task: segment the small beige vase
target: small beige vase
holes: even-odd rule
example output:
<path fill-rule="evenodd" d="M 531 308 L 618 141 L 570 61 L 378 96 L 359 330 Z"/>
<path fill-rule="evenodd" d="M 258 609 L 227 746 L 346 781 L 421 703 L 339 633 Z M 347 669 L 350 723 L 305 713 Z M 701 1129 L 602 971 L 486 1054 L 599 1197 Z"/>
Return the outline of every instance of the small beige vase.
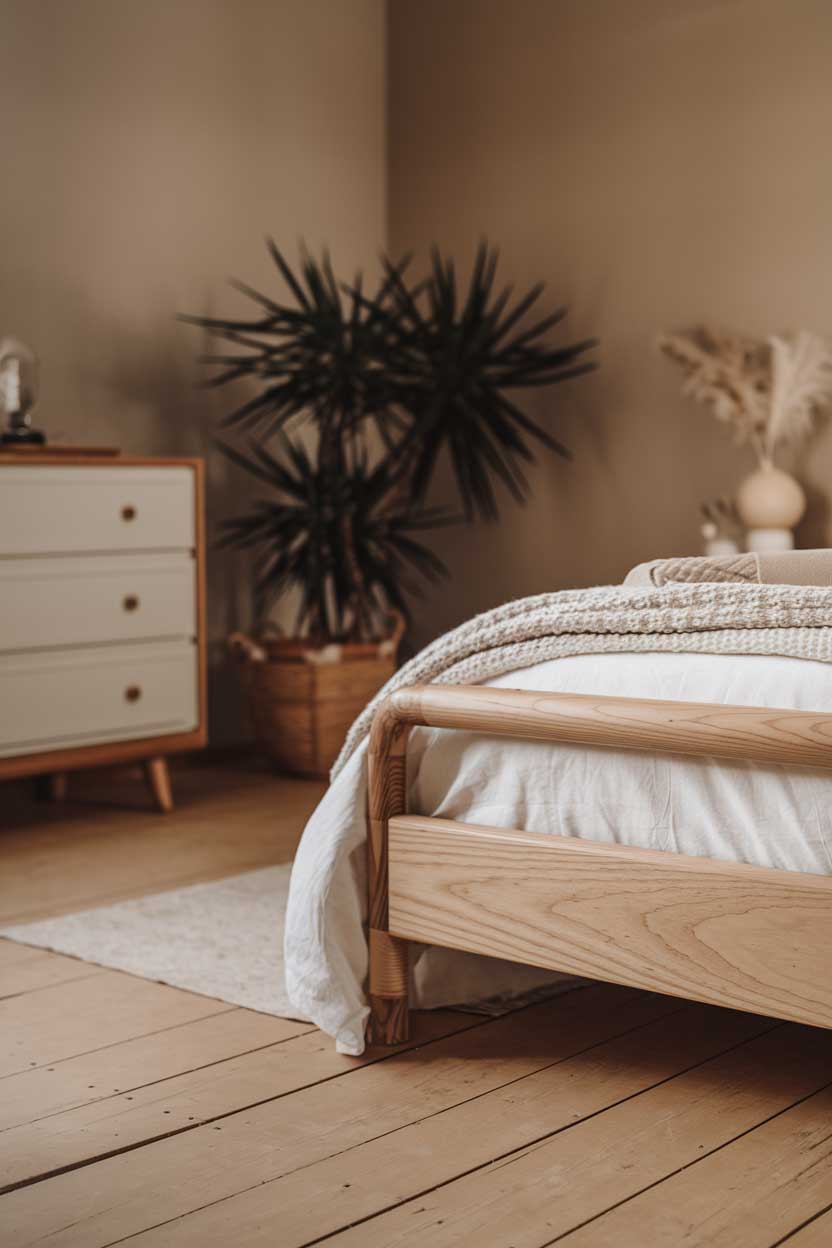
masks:
<path fill-rule="evenodd" d="M 753 551 L 791 549 L 794 545 L 793 529 L 803 516 L 806 508 L 806 497 L 800 484 L 789 474 L 768 463 L 764 463 L 742 482 L 737 492 L 735 501 L 738 514 L 747 531 L 746 549 Z"/>

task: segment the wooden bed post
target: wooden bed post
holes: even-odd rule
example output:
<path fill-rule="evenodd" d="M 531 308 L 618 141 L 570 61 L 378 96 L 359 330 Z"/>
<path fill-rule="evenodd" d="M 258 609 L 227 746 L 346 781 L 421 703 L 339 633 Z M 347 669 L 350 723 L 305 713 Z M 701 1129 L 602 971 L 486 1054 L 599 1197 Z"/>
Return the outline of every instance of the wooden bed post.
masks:
<path fill-rule="evenodd" d="M 409 1017 L 408 986 L 408 942 L 390 935 L 388 916 L 388 820 L 405 812 L 406 788 L 406 750 L 411 725 L 400 714 L 409 700 L 406 691 L 401 691 L 386 700 L 375 715 L 371 732 L 368 755 L 368 826 L 369 956 L 370 1042 L 388 1045 L 400 1044 L 407 1040 Z"/>

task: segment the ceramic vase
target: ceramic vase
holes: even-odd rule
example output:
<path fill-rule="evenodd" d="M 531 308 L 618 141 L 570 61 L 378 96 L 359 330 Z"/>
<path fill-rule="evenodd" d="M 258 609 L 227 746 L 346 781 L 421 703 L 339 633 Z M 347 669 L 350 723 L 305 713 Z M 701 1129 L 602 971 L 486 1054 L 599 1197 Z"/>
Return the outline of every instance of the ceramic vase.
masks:
<path fill-rule="evenodd" d="M 806 499 L 802 487 L 792 476 L 771 464 L 765 462 L 741 483 L 735 498 L 737 512 L 747 531 L 746 548 L 751 551 L 760 551 L 792 549 L 794 545 L 793 527 L 801 520 L 806 508 Z"/>

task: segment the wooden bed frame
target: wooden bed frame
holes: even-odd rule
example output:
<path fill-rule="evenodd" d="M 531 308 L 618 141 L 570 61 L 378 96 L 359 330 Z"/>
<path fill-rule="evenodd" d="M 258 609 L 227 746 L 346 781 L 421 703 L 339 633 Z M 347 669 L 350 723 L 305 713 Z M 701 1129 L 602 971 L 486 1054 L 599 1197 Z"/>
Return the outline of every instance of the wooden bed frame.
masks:
<path fill-rule="evenodd" d="M 402 1043 L 408 1034 L 408 940 L 477 953 L 832 1029 L 832 878 L 564 837 L 484 827 L 405 813 L 407 740 L 412 726 L 423 725 L 522 739 L 701 755 L 774 764 L 832 768 L 832 714 L 475 687 L 433 685 L 410 688 L 392 694 L 375 715 L 370 741 L 368 834 L 371 1039 L 382 1044 Z"/>

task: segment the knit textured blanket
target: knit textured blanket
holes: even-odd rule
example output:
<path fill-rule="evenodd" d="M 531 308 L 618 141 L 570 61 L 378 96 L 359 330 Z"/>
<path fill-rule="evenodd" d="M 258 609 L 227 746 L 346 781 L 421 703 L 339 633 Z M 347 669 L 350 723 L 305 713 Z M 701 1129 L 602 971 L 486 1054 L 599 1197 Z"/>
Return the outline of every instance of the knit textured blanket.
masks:
<path fill-rule="evenodd" d="M 777 655 L 832 663 L 832 588 L 801 585 L 730 583 L 668 583 L 660 587 L 611 586 L 553 592 L 514 601 L 481 614 L 437 639 L 396 672 L 353 724 L 331 774 L 333 781 L 366 736 L 379 703 L 392 691 L 421 683 L 474 684 L 555 658 L 594 653 L 663 651 Z"/>
<path fill-rule="evenodd" d="M 675 582 L 697 583 L 708 582 L 741 582 L 748 583 L 832 587 L 832 549 L 817 549 L 757 552 L 740 552 L 725 556 L 694 556 L 658 559 L 638 565 L 629 572 L 624 582 L 627 586 L 660 586 Z"/>

